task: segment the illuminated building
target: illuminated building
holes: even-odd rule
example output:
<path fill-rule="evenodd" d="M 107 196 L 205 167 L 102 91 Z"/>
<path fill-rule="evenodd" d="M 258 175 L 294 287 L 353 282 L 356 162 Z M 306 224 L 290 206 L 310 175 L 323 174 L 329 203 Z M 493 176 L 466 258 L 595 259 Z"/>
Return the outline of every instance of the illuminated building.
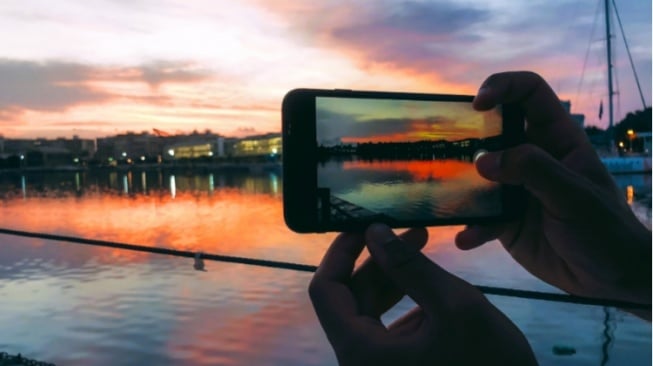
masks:
<path fill-rule="evenodd" d="M 238 140 L 232 145 L 228 155 L 235 157 L 261 157 L 265 156 L 276 157 L 282 153 L 282 139 L 280 133 L 270 133 L 268 134 L 255 136 L 251 136 Z"/>
<path fill-rule="evenodd" d="M 181 142 L 167 147 L 164 155 L 166 159 L 175 159 L 173 160 L 184 159 L 211 158 L 219 158 L 224 156 L 224 137 L 219 137 L 213 141 L 191 141 Z"/>

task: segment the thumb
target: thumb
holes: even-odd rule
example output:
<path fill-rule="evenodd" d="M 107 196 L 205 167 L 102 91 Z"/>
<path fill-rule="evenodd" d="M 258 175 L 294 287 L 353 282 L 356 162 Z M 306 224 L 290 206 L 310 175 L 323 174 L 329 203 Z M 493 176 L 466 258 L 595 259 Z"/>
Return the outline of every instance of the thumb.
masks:
<path fill-rule="evenodd" d="M 593 202 L 599 202 L 596 197 L 600 197 L 594 185 L 585 178 L 569 169 L 549 154 L 537 146 L 530 144 L 524 144 L 516 147 L 496 152 L 488 152 L 478 157 L 475 162 L 479 174 L 487 179 L 507 184 L 522 185 L 547 208 L 557 213 L 567 215 L 576 213 L 580 210 L 587 211 L 587 204 Z"/>
<path fill-rule="evenodd" d="M 479 291 L 466 282 L 451 274 L 430 260 L 417 248 L 406 244 L 397 236 L 392 231 L 388 226 L 381 224 L 373 224 L 366 230 L 366 244 L 373 259 L 390 279 L 430 315 L 445 310 L 455 309 L 459 304 L 470 303 L 466 295 L 473 296 L 474 301 L 483 296 Z"/>

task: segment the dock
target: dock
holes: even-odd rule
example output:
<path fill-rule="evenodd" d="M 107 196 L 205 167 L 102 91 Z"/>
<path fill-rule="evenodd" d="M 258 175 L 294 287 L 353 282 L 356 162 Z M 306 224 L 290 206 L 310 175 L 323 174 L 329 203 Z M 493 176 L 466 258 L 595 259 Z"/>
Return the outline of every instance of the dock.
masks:
<path fill-rule="evenodd" d="M 333 195 L 330 195 L 329 204 L 330 214 L 329 221 L 334 222 L 345 222 L 350 221 L 361 222 L 382 222 L 390 224 L 395 220 L 390 216 L 367 209 Z"/>

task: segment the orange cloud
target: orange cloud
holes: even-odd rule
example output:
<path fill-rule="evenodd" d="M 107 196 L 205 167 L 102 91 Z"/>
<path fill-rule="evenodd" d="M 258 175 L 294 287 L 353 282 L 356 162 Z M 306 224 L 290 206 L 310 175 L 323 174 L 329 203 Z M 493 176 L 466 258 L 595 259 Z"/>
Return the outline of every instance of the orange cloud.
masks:
<path fill-rule="evenodd" d="M 170 97 L 159 94 L 153 94 L 149 91 L 140 91 L 131 84 L 144 83 L 152 88 L 156 88 L 163 84 L 194 83 L 208 80 L 211 76 L 205 71 L 199 69 L 188 63 L 158 62 L 132 67 L 95 66 L 86 64 L 52 61 L 40 62 L 4 59 L 0 59 L 0 84 L 4 85 L 0 90 L 0 123 L 14 124 L 20 121 L 25 111 L 32 111 L 44 113 L 53 112 L 63 112 L 75 107 L 86 105 L 99 105 L 122 99 L 130 100 L 138 103 L 159 105 L 169 103 Z"/>

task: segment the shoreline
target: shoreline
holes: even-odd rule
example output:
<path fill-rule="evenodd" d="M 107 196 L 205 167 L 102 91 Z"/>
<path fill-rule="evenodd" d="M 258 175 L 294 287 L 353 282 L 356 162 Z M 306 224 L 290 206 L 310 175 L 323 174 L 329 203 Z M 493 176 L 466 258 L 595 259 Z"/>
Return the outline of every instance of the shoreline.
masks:
<path fill-rule="evenodd" d="M 137 171 L 154 171 L 158 170 L 173 171 L 188 170 L 225 171 L 247 171 L 251 172 L 276 171 L 281 171 L 282 166 L 281 162 L 203 162 L 199 163 L 147 163 L 127 165 L 109 166 L 68 166 L 34 167 L 12 168 L 0 169 L 0 174 L 50 173 L 83 172 L 99 172 L 114 171 L 118 172 Z"/>

